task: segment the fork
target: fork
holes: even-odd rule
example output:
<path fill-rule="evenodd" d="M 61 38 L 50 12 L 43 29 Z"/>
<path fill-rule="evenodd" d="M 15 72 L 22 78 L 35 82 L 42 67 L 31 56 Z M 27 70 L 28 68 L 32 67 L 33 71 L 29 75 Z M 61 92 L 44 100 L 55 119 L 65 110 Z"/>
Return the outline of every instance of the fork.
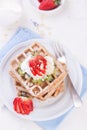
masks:
<path fill-rule="evenodd" d="M 73 103 L 76 108 L 81 107 L 83 102 L 82 101 L 76 90 L 74 86 L 71 78 L 69 72 L 68 65 L 67 68 L 68 73 L 67 77 L 70 84 L 69 86 L 70 86 L 71 95 L 73 100 Z M 53 47 L 56 58 L 62 63 L 66 64 L 67 66 L 66 61 L 66 54 L 63 49 L 63 46 L 58 44 L 56 41 L 54 45 L 53 43 Z"/>

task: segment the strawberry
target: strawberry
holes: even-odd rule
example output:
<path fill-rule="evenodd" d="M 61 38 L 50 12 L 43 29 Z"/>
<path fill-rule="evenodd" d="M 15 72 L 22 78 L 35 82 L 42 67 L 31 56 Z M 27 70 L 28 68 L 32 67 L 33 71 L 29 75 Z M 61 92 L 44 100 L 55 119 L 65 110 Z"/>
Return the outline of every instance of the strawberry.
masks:
<path fill-rule="evenodd" d="M 18 96 L 17 98 L 15 98 L 13 102 L 14 106 L 14 110 L 18 112 L 16 113 L 20 113 L 19 104 L 18 105 L 19 100 Z"/>
<path fill-rule="evenodd" d="M 60 5 L 60 1 L 62 0 L 44 0 L 40 3 L 39 8 L 41 10 L 50 10 L 55 8 L 59 6 Z"/>
<path fill-rule="evenodd" d="M 46 70 L 47 61 L 43 56 L 39 55 L 36 56 L 36 57 L 30 60 L 29 61 L 29 66 L 31 71 L 34 76 L 38 75 L 39 76 L 43 76 L 41 75 L 45 74 Z"/>
<path fill-rule="evenodd" d="M 42 0 L 37 0 L 40 2 L 42 2 Z"/>
<path fill-rule="evenodd" d="M 33 112 L 33 104 L 32 100 L 29 99 L 25 97 L 16 97 L 13 102 L 13 105 L 14 109 L 17 113 L 24 114 L 29 114 L 32 110 Z"/>

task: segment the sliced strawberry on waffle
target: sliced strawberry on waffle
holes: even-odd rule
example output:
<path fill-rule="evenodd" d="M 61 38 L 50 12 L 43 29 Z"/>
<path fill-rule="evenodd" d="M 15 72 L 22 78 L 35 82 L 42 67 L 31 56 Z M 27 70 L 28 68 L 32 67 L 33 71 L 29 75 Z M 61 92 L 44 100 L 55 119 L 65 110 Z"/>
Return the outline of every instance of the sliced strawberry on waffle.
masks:
<path fill-rule="evenodd" d="M 34 76 L 38 75 L 39 76 L 43 76 L 41 75 L 45 74 L 46 70 L 47 61 L 43 56 L 39 55 L 37 55 L 33 60 L 32 58 L 29 62 L 29 65 L 30 69 Z"/>

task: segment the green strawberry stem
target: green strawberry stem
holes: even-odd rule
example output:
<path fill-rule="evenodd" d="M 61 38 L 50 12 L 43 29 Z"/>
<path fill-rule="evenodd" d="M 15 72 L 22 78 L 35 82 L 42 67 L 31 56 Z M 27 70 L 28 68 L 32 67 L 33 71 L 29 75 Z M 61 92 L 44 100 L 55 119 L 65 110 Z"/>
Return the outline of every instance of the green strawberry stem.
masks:
<path fill-rule="evenodd" d="M 55 4 L 55 5 L 59 5 L 61 1 L 62 0 L 54 0 Z"/>

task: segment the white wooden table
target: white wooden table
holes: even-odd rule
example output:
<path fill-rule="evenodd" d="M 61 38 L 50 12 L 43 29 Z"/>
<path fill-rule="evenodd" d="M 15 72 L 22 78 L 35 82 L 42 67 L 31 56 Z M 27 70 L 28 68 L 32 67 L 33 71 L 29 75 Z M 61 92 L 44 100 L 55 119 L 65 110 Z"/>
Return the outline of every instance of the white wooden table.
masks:
<path fill-rule="evenodd" d="M 6 43 L 11 37 L 19 26 L 26 27 L 27 27 L 38 33 L 42 36 L 46 38 L 55 39 L 64 44 L 68 47 L 79 61 L 82 64 L 86 67 L 87 65 L 87 12 L 87 1 L 85 0 L 66 0 L 65 4 L 62 10 L 57 14 L 49 15 L 45 15 L 39 14 L 32 9 L 28 2 L 28 0 L 24 0 L 23 3 L 22 10 L 23 10 L 21 19 L 17 21 L 13 25 L 5 27 L 0 25 L 0 48 L 6 44 Z M 12 114 L 7 108 L 3 107 L 3 104 L 0 100 L 0 130 L 7 130 L 5 129 L 14 130 L 20 130 L 18 129 L 25 130 L 30 130 L 28 129 L 37 130 L 41 130 L 41 128 L 34 123 L 28 120 L 21 119 Z M 83 101 L 84 103 L 82 107 L 78 109 L 74 108 L 72 112 L 68 115 L 58 128 L 58 130 L 87 130 L 87 93 L 86 93 L 83 98 Z M 36 27 L 31 23 L 33 22 L 35 22 L 40 25 L 37 27 Z M 81 1 L 83 2 L 78 2 Z"/>

